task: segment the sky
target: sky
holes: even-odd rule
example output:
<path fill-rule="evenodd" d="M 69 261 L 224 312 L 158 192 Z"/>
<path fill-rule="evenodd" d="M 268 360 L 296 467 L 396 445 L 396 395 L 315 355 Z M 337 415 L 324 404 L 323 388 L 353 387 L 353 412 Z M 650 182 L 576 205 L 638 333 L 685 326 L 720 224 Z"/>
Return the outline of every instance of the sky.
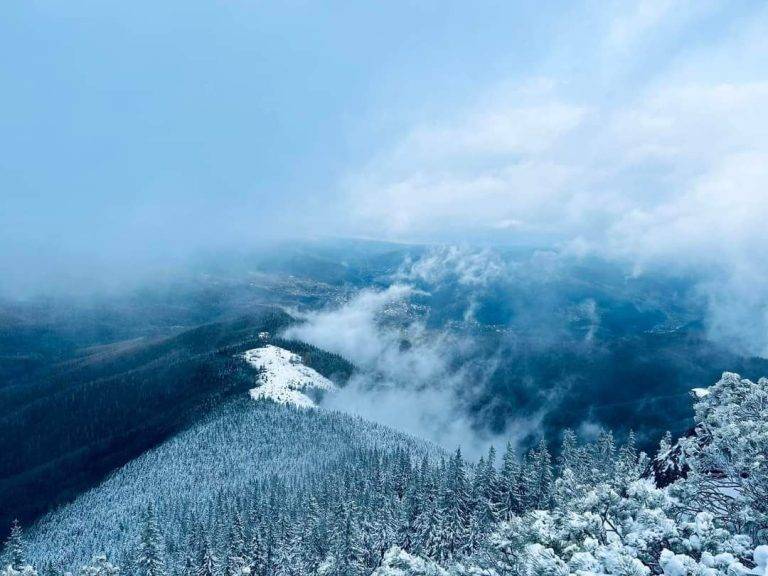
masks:
<path fill-rule="evenodd" d="M 756 317 L 758 332 L 768 324 L 768 114 L 768 7 L 764 2 L 666 0 L 578 2 L 267 2 L 235 0 L 146 2 L 6 0 L 0 7 L 0 271 L 3 287 L 22 290 L 70 277 L 133 273 L 208 248 L 255 245 L 267 238 L 338 235 L 418 242 L 548 243 L 575 254 L 595 253 L 632 262 L 638 274 L 657 269 L 695 270 L 713 307 L 730 310 L 718 321 L 722 326 Z"/>

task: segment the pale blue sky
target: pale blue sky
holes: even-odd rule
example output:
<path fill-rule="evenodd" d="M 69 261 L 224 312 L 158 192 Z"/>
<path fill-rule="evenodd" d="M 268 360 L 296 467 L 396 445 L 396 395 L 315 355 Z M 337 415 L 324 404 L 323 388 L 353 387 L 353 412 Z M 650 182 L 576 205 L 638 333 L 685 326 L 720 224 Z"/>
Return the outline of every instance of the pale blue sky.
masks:
<path fill-rule="evenodd" d="M 64 243 L 85 241 L 98 231 L 119 243 L 144 230 L 164 240 L 199 240 L 200 229 L 184 230 L 185 225 L 202 224 L 221 234 L 232 222 L 238 238 L 244 228 L 266 226 L 273 232 L 275 214 L 284 226 L 316 195 L 327 197 L 341 173 L 361 161 L 420 107 L 430 107 L 433 96 L 448 91 L 465 92 L 472 83 L 491 81 L 495 69 L 512 67 L 536 58 L 531 10 L 503 11 L 503 2 L 468 9 L 438 1 L 417 3 L 204 1 L 200 2 L 36 2 L 11 0 L 0 7 L 0 83 L 2 87 L 0 187 L 7 202 L 2 222 L 23 237 L 46 242 L 48 234 L 64 236 Z"/>
<path fill-rule="evenodd" d="M 5 0 L 0 6 L 0 263 L 7 284 L 41 276 L 32 271 L 89 276 L 97 269 L 130 268 L 218 245 L 248 246 L 267 235 L 343 234 L 402 240 L 437 240 L 554 238 L 579 251 L 608 246 L 611 254 L 647 262 L 698 258 L 712 249 L 695 224 L 710 225 L 714 214 L 725 219 L 722 232 L 753 225 L 768 212 L 760 192 L 768 180 L 753 170 L 768 153 L 768 124 L 763 115 L 766 81 L 766 12 L 763 2 L 739 2 L 647 0 L 636 2 L 274 2 L 233 0 L 149 2 Z M 738 194 L 739 212 L 724 214 L 710 190 L 736 174 L 746 179 Z M 669 251 L 668 230 L 691 239 Z M 734 247 L 765 238 L 732 238 Z M 662 231 L 653 225 L 666 218 Z"/>

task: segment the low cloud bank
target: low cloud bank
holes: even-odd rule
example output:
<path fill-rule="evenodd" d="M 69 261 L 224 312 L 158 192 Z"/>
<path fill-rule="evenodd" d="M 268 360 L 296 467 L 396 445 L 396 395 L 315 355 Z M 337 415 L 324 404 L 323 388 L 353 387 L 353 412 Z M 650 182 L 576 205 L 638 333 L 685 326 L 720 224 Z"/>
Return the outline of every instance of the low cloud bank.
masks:
<path fill-rule="evenodd" d="M 707 308 L 706 325 L 711 337 L 745 354 L 768 357 L 768 157 L 768 121 L 764 112 L 768 83 L 764 62 L 768 52 L 764 33 L 768 11 L 761 6 L 729 27 L 724 25 L 703 44 L 678 42 L 696 32 L 703 21 L 721 22 L 721 3 L 661 3 L 653 10 L 633 10 L 622 3 L 602 11 L 589 33 L 594 42 L 570 44 L 566 51 L 552 55 L 552 61 L 571 62 L 575 75 L 566 74 L 567 65 L 550 71 L 547 67 L 478 88 L 475 97 L 440 116 L 415 121 L 394 145 L 380 150 L 368 163 L 350 171 L 344 183 L 350 224 L 385 238 L 455 241 L 462 239 L 547 245 L 578 256 L 588 254 L 632 264 L 636 275 L 671 274 L 697 277 L 699 301 Z M 646 61 L 660 45 L 670 52 L 649 68 Z M 629 70 L 646 72 L 629 78 Z"/>
<path fill-rule="evenodd" d="M 423 322 L 413 317 L 402 318 L 399 313 L 409 297 L 419 292 L 411 285 L 397 283 L 383 290 L 365 289 L 339 308 L 306 314 L 304 323 L 289 329 L 285 336 L 299 339 L 348 358 L 362 370 L 338 393 L 327 397 L 324 406 L 353 413 L 433 441 L 449 449 L 460 446 L 470 455 L 477 456 L 492 444 L 499 445 L 508 439 L 518 443 L 538 430 L 540 416 L 521 418 L 510 423 L 502 438 L 473 423 L 466 406 L 480 390 L 493 366 L 462 362 L 472 351 L 474 342 L 443 332 L 427 332 Z"/>

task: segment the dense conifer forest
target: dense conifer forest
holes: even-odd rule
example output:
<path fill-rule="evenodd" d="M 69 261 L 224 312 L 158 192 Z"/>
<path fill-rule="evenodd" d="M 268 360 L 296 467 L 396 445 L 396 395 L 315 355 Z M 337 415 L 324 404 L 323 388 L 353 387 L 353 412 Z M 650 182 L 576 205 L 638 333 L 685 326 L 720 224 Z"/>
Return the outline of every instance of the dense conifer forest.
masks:
<path fill-rule="evenodd" d="M 519 455 L 511 444 L 498 456 L 493 448 L 476 462 L 468 462 L 459 449 L 449 454 L 403 435 L 349 416 L 322 410 L 303 410 L 241 400 L 225 405 L 206 420 L 125 467 L 99 487 L 46 518 L 25 536 L 15 524 L 4 550 L 4 576 L 78 574 L 105 576 L 121 573 L 139 576 L 330 575 L 599 575 L 707 575 L 765 574 L 768 557 L 768 510 L 765 504 L 768 493 L 768 379 L 753 382 L 727 372 L 716 385 L 696 390 L 694 431 L 679 441 L 666 436 L 653 458 L 637 450 L 632 434 L 620 443 L 607 431 L 587 443 L 565 430 L 555 458 L 546 443 Z M 658 473 L 667 473 L 663 483 L 655 480 Z"/>
<path fill-rule="evenodd" d="M 28 523 L 52 507 L 70 500 L 114 470 L 196 421 L 200 415 L 238 394 L 243 394 L 253 386 L 253 372 L 237 355 L 262 343 L 258 335 L 263 332 L 275 333 L 293 321 L 289 315 L 266 307 L 261 314 L 207 324 L 166 337 L 145 337 L 82 349 L 61 352 L 66 357 L 26 375 L 18 374 L 0 386 L 0 517 L 2 535 L 15 517 Z M 300 342 L 276 340 L 282 346 L 302 355 L 308 365 L 343 382 L 351 374 L 352 366 L 341 358 Z"/>

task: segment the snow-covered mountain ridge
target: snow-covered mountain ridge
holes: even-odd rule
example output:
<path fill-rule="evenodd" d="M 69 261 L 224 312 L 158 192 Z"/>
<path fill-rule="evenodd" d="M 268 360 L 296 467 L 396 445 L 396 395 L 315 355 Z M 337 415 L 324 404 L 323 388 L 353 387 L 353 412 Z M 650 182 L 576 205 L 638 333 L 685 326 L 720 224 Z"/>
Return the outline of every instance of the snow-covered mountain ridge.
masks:
<path fill-rule="evenodd" d="M 310 494 L 327 493 L 316 486 L 328 481 L 335 488 L 343 484 L 339 474 L 342 466 L 355 466 L 361 457 L 367 463 L 371 453 L 394 455 L 400 449 L 419 462 L 426 456 L 437 458 L 443 455 L 436 447 L 388 428 L 330 410 L 296 410 L 271 402 L 254 402 L 242 394 L 206 415 L 192 426 L 122 467 L 98 486 L 82 494 L 72 502 L 51 512 L 27 531 L 27 550 L 32 564 L 42 567 L 53 561 L 64 572 L 79 574 L 79 568 L 96 554 L 105 553 L 111 561 L 122 566 L 130 565 L 141 533 L 141 519 L 149 503 L 153 504 L 158 526 L 164 536 L 168 576 L 182 573 L 190 531 L 196 526 L 214 526 L 220 521 L 225 528 L 214 542 L 217 558 L 227 558 L 229 518 L 237 507 L 244 518 L 262 518 L 276 524 L 273 533 L 285 535 L 287 513 L 307 509 L 305 498 Z M 53 576 L 40 570 L 40 576 Z M 366 467 L 366 475 L 374 476 Z M 223 576 L 223 570 L 214 576 Z"/>
<path fill-rule="evenodd" d="M 308 366 L 304 365 L 300 356 L 282 348 L 272 345 L 249 350 L 244 353 L 245 360 L 253 367 L 259 370 L 257 381 L 258 385 L 250 390 L 250 396 L 255 400 L 271 400 L 280 404 L 288 404 L 304 408 L 312 408 L 316 406 L 315 401 L 304 392 L 311 390 L 333 391 L 337 388 L 330 380 Z"/>

